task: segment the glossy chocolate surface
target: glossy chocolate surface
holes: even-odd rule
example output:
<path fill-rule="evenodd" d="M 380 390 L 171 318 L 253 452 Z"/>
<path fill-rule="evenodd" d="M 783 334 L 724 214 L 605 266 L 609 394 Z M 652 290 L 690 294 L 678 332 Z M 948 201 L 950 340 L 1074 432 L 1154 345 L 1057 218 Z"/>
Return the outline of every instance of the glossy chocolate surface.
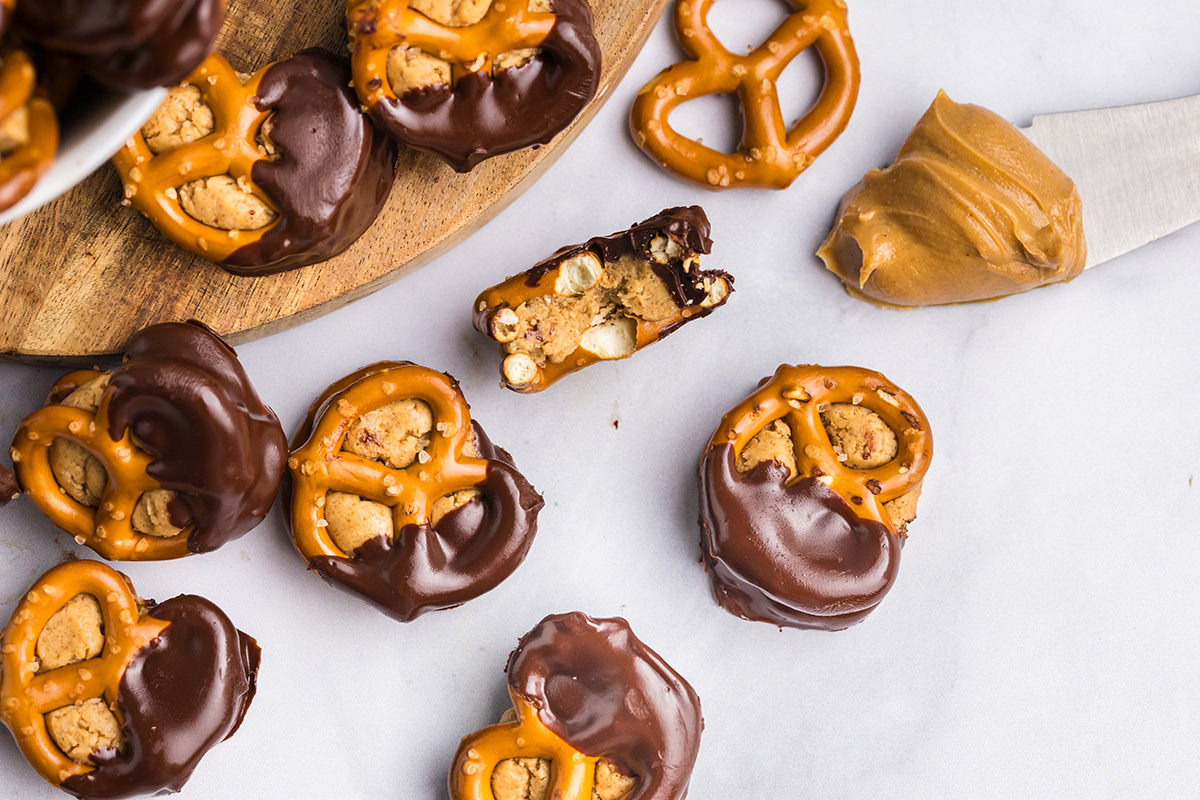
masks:
<path fill-rule="evenodd" d="M 481 457 L 488 459 L 485 479 L 476 487 L 483 495 L 446 514 L 435 527 L 427 524 L 404 526 L 393 542 L 381 536 L 359 547 L 353 558 L 321 557 L 310 559 L 310 567 L 328 581 L 370 599 L 393 618 L 407 622 L 426 612 L 457 606 L 496 587 L 521 564 L 534 540 L 538 514 L 545 502 L 516 468 L 509 453 L 493 444 L 478 423 L 472 422 Z"/>
<path fill-rule="evenodd" d="M 531 703 L 543 724 L 577 750 L 589 756 L 605 756 L 624 772 L 639 779 L 634 789 L 624 800 L 681 800 L 686 796 L 691 773 L 697 756 L 703 724 L 699 699 L 691 686 L 658 655 L 635 636 L 624 618 L 594 619 L 578 612 L 548 616 L 523 638 L 509 660 L 507 671 L 511 689 Z"/>
<path fill-rule="evenodd" d="M 0 507 L 6 505 L 20 494 L 15 476 L 12 471 L 6 467 L 0 466 Z"/>
<path fill-rule="evenodd" d="M 120 752 L 104 751 L 92 757 L 98 768 L 85 774 L 68 778 L 61 787 L 82 798 L 121 798 L 179 791 L 206 752 L 237 730 L 255 694 L 260 651 L 254 639 L 237 630 L 222 611 L 205 598 L 183 595 L 151 607 L 147 614 L 170 623 L 166 630 L 136 654 L 121 678 L 117 700 L 123 719 L 124 746 Z"/>
<path fill-rule="evenodd" d="M 736 453 L 731 443 L 707 447 L 701 466 L 701 551 L 712 580 L 715 599 L 722 607 L 743 618 L 799 628 L 839 630 L 861 621 L 882 599 L 894 582 L 899 568 L 901 541 L 893 531 L 879 522 L 859 517 L 837 493 L 814 478 L 802 478 L 788 484 L 788 469 L 773 461 L 762 462 L 745 474 L 736 470 Z"/>
<path fill-rule="evenodd" d="M 601 51 L 592 29 L 592 14 L 586 0 L 551 0 L 556 19 L 547 37 L 538 46 L 540 53 L 526 65 L 499 71 L 495 76 L 478 71 L 459 78 L 453 87 L 443 83 L 409 91 L 398 99 L 388 97 L 369 107 L 372 119 L 400 143 L 438 155 L 459 172 L 467 172 L 482 160 L 537 144 L 545 144 L 573 121 L 598 91 Z"/>
<path fill-rule="evenodd" d="M 357 97 L 349 87 L 351 80 L 348 62 L 316 47 L 269 66 L 259 85 L 257 109 L 272 112 L 270 136 L 278 151 L 279 159 L 254 162 L 251 179 L 268 195 L 280 211 L 280 219 L 257 240 L 235 251 L 221 264 L 227 271 L 241 275 L 269 274 L 324 261 L 344 251 L 370 227 L 388 199 L 395 177 L 397 148 L 393 142 L 374 127 L 360 111 Z"/>
<path fill-rule="evenodd" d="M 101 82 L 116 89 L 136 89 L 170 85 L 183 79 L 213 50 L 225 13 L 225 0 L 40 0 L 20 3 L 16 12 L 16 22 L 23 32 L 47 48 L 74 56 L 88 73 Z"/>
<path fill-rule="evenodd" d="M 276 495 L 287 460 L 286 438 L 275 415 L 259 398 L 231 347 L 208 328 L 194 321 L 186 323 L 166 323 L 148 327 L 130 339 L 122 366 L 114 372 L 105 395 L 108 401 L 108 433 L 116 441 L 129 429 L 142 448 L 155 458 L 146 471 L 165 488 L 177 492 L 183 509 L 172 509 L 173 522 L 187 518 L 195 525 L 187 544 L 192 553 L 208 552 L 251 530 L 266 516 Z"/>

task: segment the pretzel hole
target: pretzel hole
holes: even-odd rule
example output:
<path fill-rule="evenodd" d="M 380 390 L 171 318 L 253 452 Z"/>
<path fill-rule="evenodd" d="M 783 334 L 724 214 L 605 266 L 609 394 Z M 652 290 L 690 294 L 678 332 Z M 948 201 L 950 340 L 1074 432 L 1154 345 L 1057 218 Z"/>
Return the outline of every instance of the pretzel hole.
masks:
<path fill-rule="evenodd" d="M 420 399 L 410 398 L 393 402 L 358 417 L 349 427 L 343 443 L 343 450 L 380 462 L 395 469 L 406 469 L 425 452 L 430 443 L 433 429 L 433 413 L 428 403 Z"/>
<path fill-rule="evenodd" d="M 786 129 L 790 130 L 815 106 L 823 90 L 826 78 L 825 69 L 816 48 L 810 47 L 800 53 L 787 64 L 776 81 L 777 93 L 782 118 Z"/>
<path fill-rule="evenodd" d="M 8 156 L 21 147 L 29 143 L 30 137 L 28 105 L 22 105 L 0 121 L 0 160 Z"/>
<path fill-rule="evenodd" d="M 39 674 L 97 657 L 102 651 L 104 643 L 103 617 L 99 603 L 92 594 L 80 593 L 72 598 L 48 620 L 39 635 L 35 645 L 35 653 L 39 662 Z"/>
<path fill-rule="evenodd" d="M 768 38 L 793 12 L 789 5 L 782 0 L 729 0 L 714 3 L 707 13 L 706 22 L 708 28 L 721 44 L 734 55 L 744 55 L 763 44 Z"/>
<path fill-rule="evenodd" d="M 108 472 L 100 460 L 80 445 L 68 439 L 57 438 L 49 445 L 48 456 L 51 470 L 57 483 L 67 495 L 82 505 L 92 508 L 99 507 L 108 485 Z M 170 507 L 177 494 L 171 491 L 159 489 L 148 491 L 139 496 L 134 506 L 130 522 L 136 532 L 152 536 L 168 538 L 179 534 L 183 530 L 172 523 Z M 110 373 L 105 373 L 80 386 L 60 401 L 61 405 L 81 410 L 93 415 L 97 412 L 102 396 L 110 381 Z"/>
<path fill-rule="evenodd" d="M 718 152 L 729 154 L 735 153 L 739 148 L 743 133 L 743 120 L 740 99 L 733 93 L 719 93 L 699 96 L 684 102 L 672 109 L 668 119 L 669 125 L 680 134 Z"/>
<path fill-rule="evenodd" d="M 549 788 L 551 763 L 548 759 L 526 757 L 501 760 L 494 768 L 491 779 L 491 789 L 495 800 L 546 800 Z M 591 794 L 591 800 L 620 800 L 628 795 L 636 785 L 637 779 L 624 775 L 609 759 L 601 758 L 597 764 Z"/>
<path fill-rule="evenodd" d="M 45 718 L 50 738 L 68 758 L 80 764 L 93 765 L 92 756 L 104 751 L 119 751 L 123 743 L 120 725 L 115 715 L 102 698 L 93 698 L 46 713 Z"/>

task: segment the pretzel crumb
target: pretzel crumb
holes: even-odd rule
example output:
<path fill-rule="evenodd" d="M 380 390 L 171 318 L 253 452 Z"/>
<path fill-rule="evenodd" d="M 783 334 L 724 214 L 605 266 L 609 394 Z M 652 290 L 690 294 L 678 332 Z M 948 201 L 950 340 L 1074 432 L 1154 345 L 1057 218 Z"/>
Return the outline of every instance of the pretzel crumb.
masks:
<path fill-rule="evenodd" d="M 522 757 L 503 760 L 497 764 L 492 774 L 491 787 L 495 800 L 547 800 L 550 775 L 550 762 L 544 758 Z M 597 764 L 591 794 L 591 800 L 620 800 L 629 794 L 637 783 L 636 779 L 625 775 L 609 759 L 601 758 Z"/>
<path fill-rule="evenodd" d="M 45 672 L 96 657 L 102 652 L 104 641 L 103 619 L 99 603 L 93 595 L 80 593 L 74 596 L 50 618 L 39 635 L 35 645 L 35 653 L 40 662 L 40 671 Z"/>
<path fill-rule="evenodd" d="M 93 698 L 85 701 L 49 712 L 45 718 L 50 737 L 66 756 L 79 764 L 93 765 L 92 756 L 104 750 L 119 750 L 122 745 L 122 737 L 119 723 L 102 698 Z"/>

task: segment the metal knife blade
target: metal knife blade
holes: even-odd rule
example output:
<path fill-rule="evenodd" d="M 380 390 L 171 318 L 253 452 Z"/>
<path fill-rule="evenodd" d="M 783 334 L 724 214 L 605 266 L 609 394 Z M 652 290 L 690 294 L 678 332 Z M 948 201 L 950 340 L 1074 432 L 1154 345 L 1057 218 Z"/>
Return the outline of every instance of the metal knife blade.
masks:
<path fill-rule="evenodd" d="M 1114 258 L 1200 220 L 1200 95 L 1139 105 L 1033 116 L 1031 126 L 1021 131 L 1076 182 L 1082 201 L 1088 253 L 1085 269 Z"/>

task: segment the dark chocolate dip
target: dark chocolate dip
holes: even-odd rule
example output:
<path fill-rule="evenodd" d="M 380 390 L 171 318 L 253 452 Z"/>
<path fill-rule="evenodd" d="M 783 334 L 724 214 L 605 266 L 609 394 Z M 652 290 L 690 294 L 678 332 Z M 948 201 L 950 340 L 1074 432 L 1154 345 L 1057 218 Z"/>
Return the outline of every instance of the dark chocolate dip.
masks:
<path fill-rule="evenodd" d="M 261 111 L 272 111 L 270 137 L 278 152 L 278 159 L 256 161 L 250 176 L 278 208 L 281 217 L 259 239 L 236 250 L 221 264 L 227 271 L 240 275 L 270 274 L 328 260 L 347 249 L 371 226 L 386 202 L 395 179 L 397 146 L 367 121 L 350 86 L 351 78 L 348 61 L 315 47 L 269 66 L 260 82 L 256 106 Z"/>
<path fill-rule="evenodd" d="M 14 473 L 6 467 L 0 465 L 0 507 L 6 505 L 20 494 L 19 488 Z"/>
<path fill-rule="evenodd" d="M 548 616 L 522 639 L 508 661 L 507 672 L 511 689 L 531 703 L 542 723 L 575 749 L 591 757 L 607 757 L 626 775 L 637 778 L 636 787 L 624 800 L 682 800 L 686 795 L 703 728 L 700 701 L 692 687 L 655 652 L 640 641 L 623 618 L 593 619 L 579 612 Z"/>
<path fill-rule="evenodd" d="M 147 615 L 170 623 L 167 628 L 134 656 L 120 679 L 117 701 L 122 717 L 123 746 L 120 752 L 103 751 L 91 757 L 98 767 L 90 772 L 66 779 L 61 787 L 81 798 L 122 798 L 179 791 L 208 750 L 237 731 L 255 693 L 260 650 L 254 639 L 237 630 L 225 614 L 207 599 L 184 594 L 157 605 L 151 604 Z"/>
<path fill-rule="evenodd" d="M 373 120 L 391 136 L 405 145 L 438 155 L 460 173 L 468 171 L 485 159 L 537 144 L 544 144 L 569 125 L 597 93 L 602 52 L 592 30 L 592 14 L 586 0 L 552 0 L 551 5 L 556 18 L 548 36 L 537 46 L 540 51 L 529 63 L 490 74 L 482 71 L 467 73 L 451 86 L 444 83 L 412 90 L 397 99 L 385 96 L 367 108 Z M 356 21 L 363 33 L 372 33 L 375 20 L 368 15 Z"/>
<path fill-rule="evenodd" d="M 188 538 L 188 551 L 195 553 L 211 551 L 251 530 L 266 516 L 276 495 L 287 460 L 287 442 L 276 416 L 259 398 L 232 349 L 223 339 L 199 322 L 154 324 L 135 335 L 127 346 L 122 366 L 115 370 L 100 404 L 107 402 L 109 436 L 119 441 L 129 429 L 137 443 L 154 458 L 146 472 L 165 488 L 178 494 L 171 510 L 172 522 L 180 527 L 189 522 L 195 526 Z"/>
<path fill-rule="evenodd" d="M 329 582 L 368 598 L 391 616 L 405 623 L 428 611 L 451 608 L 488 592 L 508 577 L 524 560 L 536 534 L 537 516 L 545 502 L 516 468 L 510 453 L 494 445 L 478 423 L 472 422 L 481 458 L 489 459 L 484 480 L 476 487 L 482 494 L 442 517 L 435 528 L 428 524 L 403 526 L 394 542 L 381 536 L 360 546 L 352 558 L 317 557 L 310 560 L 310 567 Z"/>
<path fill-rule="evenodd" d="M 21 2 L 16 11 L 16 23 L 27 36 L 50 50 L 72 56 L 95 80 L 117 89 L 140 89 L 177 83 L 198 66 L 213 49 L 225 15 L 225 0 L 38 0 L 34 2 Z"/>
<path fill-rule="evenodd" d="M 815 478 L 802 478 L 787 484 L 789 469 L 773 461 L 764 461 L 743 475 L 736 468 L 736 455 L 732 443 L 707 447 L 700 469 L 702 553 L 718 604 L 742 618 L 798 628 L 841 630 L 861 621 L 879 603 L 895 581 L 900 563 L 901 541 L 895 533 L 881 523 L 857 516 L 842 497 Z"/>

